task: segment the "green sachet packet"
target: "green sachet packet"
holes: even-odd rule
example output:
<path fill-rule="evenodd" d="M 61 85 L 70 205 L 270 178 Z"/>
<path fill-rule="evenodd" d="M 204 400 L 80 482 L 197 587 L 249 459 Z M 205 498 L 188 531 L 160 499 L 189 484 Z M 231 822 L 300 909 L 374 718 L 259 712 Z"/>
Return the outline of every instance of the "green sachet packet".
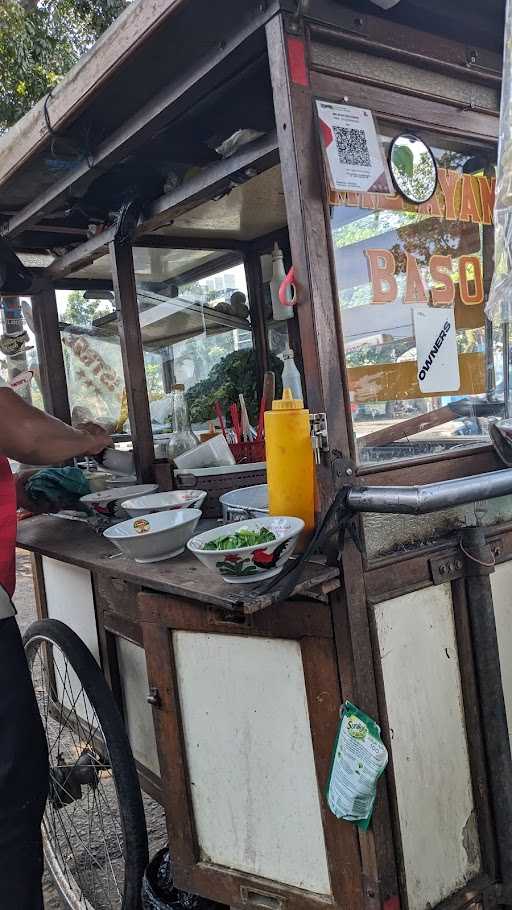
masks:
<path fill-rule="evenodd" d="M 380 728 L 375 721 L 347 700 L 340 711 L 340 720 L 333 752 L 326 794 L 329 807 L 335 816 L 354 823 L 363 830 L 367 830 L 370 824 L 376 797 L 378 780 L 384 771 L 388 761 L 387 750 L 380 737 Z"/>

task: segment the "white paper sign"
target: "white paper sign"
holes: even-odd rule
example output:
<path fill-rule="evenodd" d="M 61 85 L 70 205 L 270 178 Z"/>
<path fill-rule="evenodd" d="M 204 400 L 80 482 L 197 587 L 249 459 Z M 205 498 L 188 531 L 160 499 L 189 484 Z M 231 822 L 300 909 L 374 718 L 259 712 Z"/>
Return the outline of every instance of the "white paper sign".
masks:
<path fill-rule="evenodd" d="M 395 192 L 381 143 L 378 136 L 374 119 L 371 110 L 317 100 L 317 107 L 323 150 L 331 189 L 338 192 L 345 191 L 358 191 L 391 194 Z"/>
<path fill-rule="evenodd" d="M 426 306 L 415 306 L 413 310 L 417 357 L 417 376 L 421 392 L 433 394 L 460 390 L 460 377 L 457 350 L 454 307 L 439 308 Z"/>

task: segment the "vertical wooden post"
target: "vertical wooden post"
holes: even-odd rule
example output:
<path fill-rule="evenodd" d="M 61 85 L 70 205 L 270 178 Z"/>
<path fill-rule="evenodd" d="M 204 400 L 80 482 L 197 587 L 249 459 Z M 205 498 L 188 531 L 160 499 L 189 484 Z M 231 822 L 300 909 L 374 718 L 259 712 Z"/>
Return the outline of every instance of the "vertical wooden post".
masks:
<path fill-rule="evenodd" d="M 154 450 L 140 324 L 132 250 L 131 243 L 115 240 L 109 244 L 114 289 L 127 398 L 128 411 L 133 442 L 134 457 L 138 480 L 144 482 L 154 482 Z"/>
<path fill-rule="evenodd" d="M 347 426 L 349 402 L 341 356 L 341 323 L 335 283 L 330 260 L 330 239 L 327 232 L 321 162 L 316 135 L 313 102 L 309 81 L 305 42 L 302 36 L 286 36 L 285 20 L 278 15 L 267 24 L 267 43 L 274 99 L 283 185 L 285 194 L 292 259 L 295 270 L 298 301 L 297 305 L 306 387 L 307 403 L 310 411 L 326 412 L 331 446 L 347 456 L 354 451 L 351 432 Z M 331 498 L 333 487 L 331 473 L 327 466 L 322 466 L 318 473 L 322 507 L 326 507 Z M 288 66 L 288 42 L 293 41 L 294 62 L 292 68 Z"/>
<path fill-rule="evenodd" d="M 276 16 L 266 26 L 267 43 L 291 249 L 298 293 L 297 314 L 300 331 L 308 406 L 311 411 L 324 411 L 327 416 L 331 453 L 337 450 L 346 456 L 355 456 L 347 378 L 343 357 L 341 318 L 329 236 L 321 157 L 317 135 L 313 96 L 310 84 L 306 42 L 297 19 L 291 20 L 288 33 L 286 16 Z M 347 539 L 341 557 L 343 591 L 330 597 L 343 698 L 355 698 L 357 705 L 378 719 L 379 707 L 366 595 L 362 557 L 352 540 Z M 386 779 L 382 779 L 371 830 L 359 834 L 361 869 L 352 872 L 361 875 L 360 902 L 357 909 L 372 910 L 398 906 L 398 876 Z M 323 465 L 318 474 L 322 506 L 326 507 L 333 494 L 335 483 L 330 466 Z M 337 479 L 337 485 L 349 480 L 349 475 Z"/>
<path fill-rule="evenodd" d="M 45 409 L 48 413 L 69 424 L 71 423 L 71 418 L 64 359 L 59 323 L 56 295 L 53 288 L 49 288 L 37 295 L 32 297 L 32 311 L 34 330 L 38 355 L 40 378 Z"/>
<path fill-rule="evenodd" d="M 269 361 L 268 340 L 264 309 L 264 294 L 260 253 L 256 250 L 251 250 L 244 256 L 244 261 L 252 330 L 257 367 L 257 381 L 261 391 L 263 387 L 263 375 L 268 369 Z"/>

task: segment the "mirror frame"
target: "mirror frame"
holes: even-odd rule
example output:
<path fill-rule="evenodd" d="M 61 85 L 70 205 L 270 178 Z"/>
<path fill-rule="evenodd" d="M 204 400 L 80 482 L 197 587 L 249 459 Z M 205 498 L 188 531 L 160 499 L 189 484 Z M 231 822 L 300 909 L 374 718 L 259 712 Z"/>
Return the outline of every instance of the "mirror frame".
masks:
<path fill-rule="evenodd" d="M 437 163 L 430 147 L 425 141 L 411 132 L 401 132 L 394 136 L 390 142 L 387 156 L 388 166 L 393 184 L 397 192 L 409 202 L 419 205 L 426 203 L 433 197 L 437 189 L 439 180 L 438 169 Z M 409 195 L 399 186 L 394 174 L 392 166 L 392 155 L 394 147 L 398 140 L 405 137 L 414 139 L 422 143 L 429 155 L 433 165 L 435 174 L 435 179 L 433 191 L 428 197 L 419 201 L 413 198 Z"/>

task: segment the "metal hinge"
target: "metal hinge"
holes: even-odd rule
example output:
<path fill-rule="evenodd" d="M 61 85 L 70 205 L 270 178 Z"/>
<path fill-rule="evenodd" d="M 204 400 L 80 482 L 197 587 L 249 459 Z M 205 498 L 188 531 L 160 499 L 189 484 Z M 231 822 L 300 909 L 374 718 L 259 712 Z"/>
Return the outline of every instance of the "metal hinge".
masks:
<path fill-rule="evenodd" d="M 310 414 L 310 419 L 311 435 L 315 460 L 316 464 L 320 464 L 322 456 L 329 454 L 329 445 L 327 421 L 326 413 L 321 412 Z"/>
<path fill-rule="evenodd" d="M 458 548 L 450 551 L 442 556 L 429 559 L 429 565 L 432 578 L 434 585 L 443 584 L 466 576 L 467 572 L 463 552 Z M 492 555 L 495 560 L 499 560 L 503 552 L 503 542 L 500 537 L 496 537 L 488 541 Z"/>

